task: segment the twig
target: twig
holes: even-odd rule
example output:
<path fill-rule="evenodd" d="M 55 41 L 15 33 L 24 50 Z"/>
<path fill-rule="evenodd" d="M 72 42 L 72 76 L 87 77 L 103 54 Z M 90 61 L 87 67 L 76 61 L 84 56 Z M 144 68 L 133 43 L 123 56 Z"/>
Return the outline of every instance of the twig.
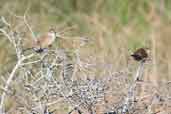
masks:
<path fill-rule="evenodd" d="M 13 79 L 13 78 L 15 75 L 15 73 L 20 66 L 22 62 L 26 59 L 28 59 L 32 57 L 33 55 L 32 54 L 30 55 L 25 57 L 25 56 L 18 60 L 17 64 L 15 66 L 10 74 L 9 78 L 7 80 L 5 85 L 4 90 L 8 90 L 10 84 Z M 3 108 L 4 103 L 6 94 L 6 92 L 4 91 L 1 96 L 0 109 L 0 114 L 3 113 L 4 109 Z"/>
<path fill-rule="evenodd" d="M 0 29 L 0 33 L 1 31 L 8 39 L 12 44 L 12 40 L 8 33 L 4 30 L 2 29 Z"/>
<path fill-rule="evenodd" d="M 11 73 L 8 79 L 4 88 L 6 90 L 8 90 L 8 88 L 13 78 L 16 71 L 20 65 L 23 60 L 24 59 L 22 59 L 18 61 Z M 0 113 L 3 113 L 4 109 L 3 108 L 4 103 L 6 94 L 6 92 L 3 92 L 1 96 L 0 109 Z"/>
<path fill-rule="evenodd" d="M 4 24 L 10 27 L 11 26 L 2 15 L 1 19 Z"/>
<path fill-rule="evenodd" d="M 27 13 L 29 9 L 29 8 L 28 6 L 24 14 L 24 19 L 23 17 L 24 21 L 24 22 L 28 28 L 31 33 L 33 38 L 34 38 L 35 41 L 36 39 L 36 37 L 33 31 L 32 30 L 31 26 L 28 24 L 26 17 Z"/>
<path fill-rule="evenodd" d="M 31 34 L 35 41 L 36 39 L 36 37 L 31 27 L 28 23 L 26 18 L 29 8 L 28 6 L 27 9 L 25 11 L 24 16 L 19 16 L 12 12 L 13 11 L 8 10 L 10 14 L 17 18 L 18 18 L 24 21 L 24 23 L 27 27 L 31 33 Z"/>
<path fill-rule="evenodd" d="M 137 85 L 137 83 L 135 83 L 139 80 L 137 79 L 140 79 L 141 75 L 142 77 L 144 66 L 144 61 L 141 61 L 136 73 L 136 75 L 134 77 L 133 83 L 130 87 L 128 91 L 128 94 L 125 100 L 125 102 L 122 110 L 122 114 L 125 114 L 129 111 L 131 103 L 133 103 L 133 102 L 135 98 L 135 89 Z"/>
<path fill-rule="evenodd" d="M 78 109 L 78 107 L 74 107 L 69 113 L 68 111 L 68 114 L 72 114 L 73 111 L 76 110 L 78 111 L 78 114 L 83 114 L 81 110 Z"/>

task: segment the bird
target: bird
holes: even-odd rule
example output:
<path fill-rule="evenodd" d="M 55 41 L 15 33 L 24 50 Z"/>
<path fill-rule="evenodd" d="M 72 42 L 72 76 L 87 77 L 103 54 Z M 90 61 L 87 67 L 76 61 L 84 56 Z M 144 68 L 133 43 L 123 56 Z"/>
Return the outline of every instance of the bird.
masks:
<path fill-rule="evenodd" d="M 132 56 L 134 60 L 139 61 L 141 61 L 146 62 L 144 61 L 148 58 L 148 54 L 146 50 L 148 48 L 141 48 L 137 49 L 133 54 L 130 55 Z"/>
<path fill-rule="evenodd" d="M 44 52 L 45 50 L 52 46 L 53 43 L 57 37 L 57 33 L 56 33 L 55 29 L 51 28 L 48 32 L 44 34 L 39 36 L 40 37 L 36 37 L 36 39 L 32 41 L 32 47 L 30 48 L 28 48 L 22 51 L 30 50 L 31 49 L 38 53 Z"/>

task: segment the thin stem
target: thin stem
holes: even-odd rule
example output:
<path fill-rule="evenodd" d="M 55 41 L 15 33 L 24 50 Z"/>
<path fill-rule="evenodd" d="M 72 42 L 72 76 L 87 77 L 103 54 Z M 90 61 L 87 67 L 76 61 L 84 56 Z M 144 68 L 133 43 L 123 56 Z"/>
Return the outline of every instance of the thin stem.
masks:
<path fill-rule="evenodd" d="M 133 101 L 135 98 L 135 89 L 137 85 L 136 81 L 137 83 L 138 80 L 136 79 L 140 79 L 140 76 L 141 78 L 143 73 L 144 67 L 144 61 L 141 61 L 136 73 L 134 77 L 133 83 L 130 87 L 128 91 L 128 94 L 125 100 L 125 102 L 122 110 L 122 114 L 126 114 L 130 107 L 130 104 L 134 102 Z"/>
<path fill-rule="evenodd" d="M 28 59 L 34 56 L 32 53 L 31 55 L 22 57 L 23 58 L 19 59 L 17 63 L 10 74 L 9 77 L 6 82 L 4 89 L 5 90 L 7 90 L 5 91 L 3 91 L 2 95 L 1 96 L 0 109 L 0 114 L 3 114 L 4 109 L 3 108 L 4 103 L 6 94 L 6 91 L 8 90 L 9 86 L 10 85 L 12 81 L 14 76 L 15 76 L 15 73 L 20 66 L 21 66 L 22 62 L 26 59 Z"/>
<path fill-rule="evenodd" d="M 4 88 L 6 90 L 8 90 L 10 84 L 13 78 L 16 71 L 19 67 L 22 61 L 22 59 L 20 59 L 15 66 L 10 75 L 8 79 Z M 2 114 L 4 110 L 3 107 L 5 99 L 6 94 L 5 90 L 2 94 L 1 98 L 0 107 L 0 113 Z"/>

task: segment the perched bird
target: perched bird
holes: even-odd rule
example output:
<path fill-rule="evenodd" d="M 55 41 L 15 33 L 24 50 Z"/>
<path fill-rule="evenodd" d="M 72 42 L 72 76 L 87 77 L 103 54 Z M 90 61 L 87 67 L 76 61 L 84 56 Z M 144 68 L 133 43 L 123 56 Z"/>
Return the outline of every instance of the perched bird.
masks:
<path fill-rule="evenodd" d="M 143 61 L 144 62 L 148 56 L 148 54 L 145 48 L 141 48 L 137 49 L 131 56 L 135 59 L 133 60 L 139 61 Z"/>
<path fill-rule="evenodd" d="M 43 52 L 44 50 L 49 48 L 50 47 L 51 47 L 57 36 L 55 30 L 54 29 L 50 29 L 48 33 L 47 31 L 47 33 L 42 35 L 38 37 L 34 40 L 33 39 L 32 46 L 33 47 L 25 49 L 24 51 L 32 49 L 36 52 L 39 53 Z"/>

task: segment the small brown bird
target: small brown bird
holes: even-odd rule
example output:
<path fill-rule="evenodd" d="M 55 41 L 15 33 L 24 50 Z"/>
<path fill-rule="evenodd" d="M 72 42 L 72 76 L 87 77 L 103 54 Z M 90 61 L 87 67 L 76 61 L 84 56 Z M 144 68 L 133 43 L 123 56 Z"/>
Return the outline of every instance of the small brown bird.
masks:
<path fill-rule="evenodd" d="M 131 56 L 135 59 L 133 60 L 140 61 L 146 62 L 144 61 L 147 59 L 148 55 L 147 51 L 143 48 L 141 48 L 137 49 Z"/>
<path fill-rule="evenodd" d="M 54 29 L 50 29 L 48 33 L 44 34 L 39 37 L 36 38 L 32 43 L 32 47 L 30 48 L 25 49 L 24 51 L 31 49 L 33 49 L 35 52 L 40 53 L 44 51 L 44 50 L 49 48 L 50 47 L 51 47 L 57 36 L 55 30 Z"/>

